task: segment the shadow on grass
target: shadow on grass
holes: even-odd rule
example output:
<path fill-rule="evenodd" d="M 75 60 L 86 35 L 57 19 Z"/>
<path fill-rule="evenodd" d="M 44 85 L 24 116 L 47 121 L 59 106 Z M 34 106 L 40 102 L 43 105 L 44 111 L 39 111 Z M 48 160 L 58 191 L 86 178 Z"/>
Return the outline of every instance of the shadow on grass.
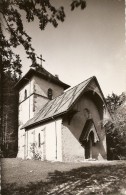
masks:
<path fill-rule="evenodd" d="M 48 195 L 55 195 L 59 194 L 60 195 L 64 194 L 69 195 L 94 195 L 92 194 L 102 195 L 106 194 L 113 195 L 125 195 L 126 193 L 126 165 L 121 165 L 103 166 L 99 166 L 83 167 L 63 172 L 57 171 L 48 174 L 48 177 L 46 182 L 41 181 L 34 183 L 29 183 L 29 185 L 22 187 L 17 187 L 17 183 L 11 184 L 7 184 L 2 186 L 2 195 Z"/>

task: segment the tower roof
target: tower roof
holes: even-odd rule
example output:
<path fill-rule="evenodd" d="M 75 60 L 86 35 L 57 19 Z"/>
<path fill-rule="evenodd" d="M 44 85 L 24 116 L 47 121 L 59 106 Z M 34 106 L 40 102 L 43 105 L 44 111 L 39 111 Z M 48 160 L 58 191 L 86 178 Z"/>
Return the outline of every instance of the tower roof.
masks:
<path fill-rule="evenodd" d="M 53 75 L 47 71 L 47 70 L 42 67 L 41 69 L 41 67 L 37 69 L 30 68 L 30 70 L 19 80 L 15 86 L 15 88 L 19 90 L 19 89 L 25 85 L 28 81 L 28 80 L 32 78 L 32 76 L 37 76 L 44 79 L 52 82 L 62 87 L 63 87 L 64 90 L 68 89 L 70 87 L 69 85 L 65 83 L 60 80 L 59 79 L 58 77 Z"/>

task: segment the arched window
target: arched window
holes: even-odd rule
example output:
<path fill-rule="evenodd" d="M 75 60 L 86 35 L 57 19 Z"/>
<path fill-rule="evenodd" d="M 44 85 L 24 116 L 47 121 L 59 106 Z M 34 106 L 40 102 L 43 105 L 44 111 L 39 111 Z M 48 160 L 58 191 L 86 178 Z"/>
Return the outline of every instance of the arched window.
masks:
<path fill-rule="evenodd" d="M 52 97 L 53 94 L 51 93 L 53 92 L 51 88 L 49 88 L 48 91 L 48 97 L 51 101 Z"/>
<path fill-rule="evenodd" d="M 28 98 L 27 97 L 27 90 L 25 88 L 24 95 L 24 99 Z"/>
<path fill-rule="evenodd" d="M 41 147 L 41 136 L 39 132 L 38 137 L 38 147 Z"/>
<path fill-rule="evenodd" d="M 90 111 L 86 108 L 84 110 L 84 116 L 86 119 L 90 119 L 91 117 Z"/>

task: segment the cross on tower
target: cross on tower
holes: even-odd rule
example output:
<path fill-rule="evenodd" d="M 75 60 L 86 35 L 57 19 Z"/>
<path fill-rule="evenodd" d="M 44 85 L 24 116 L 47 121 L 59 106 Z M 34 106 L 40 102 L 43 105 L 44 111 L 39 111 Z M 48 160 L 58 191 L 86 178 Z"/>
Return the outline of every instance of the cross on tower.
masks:
<path fill-rule="evenodd" d="M 39 58 L 38 56 L 37 58 L 40 59 L 40 64 L 42 68 L 42 61 L 44 61 L 45 63 L 45 61 L 42 57 L 42 53 Z"/>

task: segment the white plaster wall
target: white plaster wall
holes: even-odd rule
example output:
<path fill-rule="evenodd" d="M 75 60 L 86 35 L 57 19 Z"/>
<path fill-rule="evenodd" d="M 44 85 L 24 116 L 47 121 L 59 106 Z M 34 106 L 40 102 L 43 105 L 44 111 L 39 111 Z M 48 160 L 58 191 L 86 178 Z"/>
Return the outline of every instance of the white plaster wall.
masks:
<path fill-rule="evenodd" d="M 21 128 L 23 124 L 24 125 L 28 120 L 34 116 L 34 112 L 33 105 L 34 101 L 33 100 L 33 89 L 34 83 L 32 79 L 31 81 L 26 84 L 26 86 L 25 86 L 20 90 L 19 95 L 19 108 L 18 119 L 19 123 L 18 134 L 18 157 L 25 158 L 27 155 L 27 148 L 26 150 L 27 144 L 27 134 L 24 129 L 23 131 Z M 25 100 L 24 98 L 25 88 L 27 91 L 27 97 Z"/>
<path fill-rule="evenodd" d="M 46 160 L 57 161 L 62 161 L 62 152 L 61 137 L 61 119 L 58 120 L 53 122 L 48 123 L 46 126 Z"/>
<path fill-rule="evenodd" d="M 28 80 L 26 85 L 21 88 L 19 92 L 19 102 L 22 102 L 24 99 L 24 93 L 26 89 L 27 91 L 27 95 L 29 98 L 29 95 L 33 93 L 34 89 L 34 79 L 31 78 L 31 80 Z"/>
<path fill-rule="evenodd" d="M 25 141 L 26 137 L 25 136 L 25 130 L 20 130 L 20 129 L 19 127 L 18 136 L 18 153 L 17 157 L 20 158 L 24 159 L 25 157 L 25 152 L 26 150 L 25 145 Z"/>
<path fill-rule="evenodd" d="M 43 127 L 39 126 L 41 127 L 36 128 L 26 131 L 28 137 L 26 145 L 27 145 L 27 158 L 32 159 L 33 157 L 33 144 L 35 144 L 35 148 L 34 149 L 36 154 L 41 157 L 42 161 L 44 159 L 45 147 L 44 137 L 45 135 L 45 129 L 44 125 Z M 40 132 L 40 148 L 38 142 L 39 139 L 38 138 Z"/>
<path fill-rule="evenodd" d="M 19 122 L 20 127 L 21 126 L 27 122 L 28 120 L 34 116 L 33 101 L 33 95 L 31 96 L 21 103 L 19 105 L 19 120 L 18 118 Z"/>
<path fill-rule="evenodd" d="M 20 149 L 19 147 L 18 157 L 22 158 L 23 159 L 32 159 L 33 157 L 33 144 L 35 144 L 34 150 L 37 155 L 38 153 L 42 160 L 45 160 L 45 133 L 46 127 L 44 126 L 40 127 L 34 128 L 30 130 L 26 131 L 24 129 L 19 131 L 20 137 L 19 141 L 19 145 Z M 40 132 L 40 140 L 41 144 L 39 148 L 38 141 L 38 136 Z"/>
<path fill-rule="evenodd" d="M 36 144 L 35 151 L 37 155 L 38 153 L 41 157 L 41 160 L 58 161 L 62 161 L 62 148 L 61 135 L 62 137 L 61 130 L 61 119 L 59 119 L 59 120 L 48 123 L 46 125 L 42 125 L 35 128 L 29 130 L 25 132 L 24 130 L 20 130 L 20 142 L 19 140 L 20 148 L 18 157 L 31 159 L 33 158 L 32 147 L 33 149 L 32 144 L 34 143 Z M 40 132 L 41 140 L 41 147 L 38 146 L 38 136 Z M 24 131 L 24 135 L 22 135 L 23 133 Z M 25 145 L 25 147 L 22 146 Z"/>
<path fill-rule="evenodd" d="M 62 161 L 63 159 L 63 158 L 62 154 L 63 156 L 62 151 L 62 119 L 58 119 L 60 120 L 57 120 L 56 124 L 57 132 L 57 159 L 58 161 Z"/>

